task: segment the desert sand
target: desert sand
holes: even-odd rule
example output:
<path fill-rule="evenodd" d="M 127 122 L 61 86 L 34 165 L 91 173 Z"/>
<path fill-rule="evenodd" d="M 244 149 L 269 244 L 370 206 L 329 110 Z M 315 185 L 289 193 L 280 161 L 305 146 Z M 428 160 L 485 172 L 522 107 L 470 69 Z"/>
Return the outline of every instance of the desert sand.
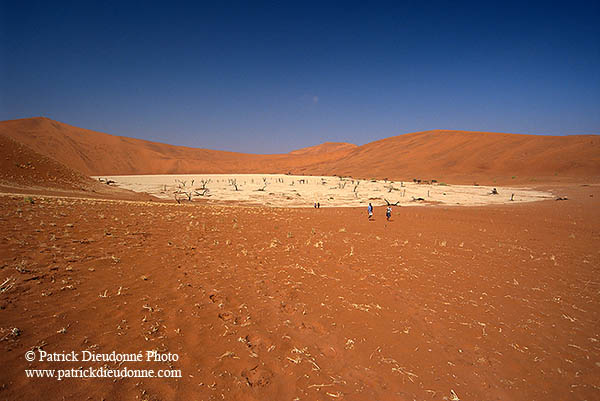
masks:
<path fill-rule="evenodd" d="M 109 146 L 78 147 L 97 137 L 97 133 L 46 127 L 43 136 L 34 125 L 54 125 L 49 119 L 0 122 L 0 162 L 0 362 L 0 398 L 10 400 L 68 399 L 143 400 L 506 400 L 591 400 L 600 398 L 600 223 L 598 157 L 597 146 L 586 152 L 576 144 L 597 141 L 596 137 L 563 140 L 577 148 L 577 158 L 537 164 L 540 155 L 521 156 L 522 170 L 535 172 L 537 180 L 504 177 L 514 159 L 508 147 L 496 149 L 491 169 L 476 170 L 466 152 L 446 171 L 428 165 L 431 174 L 413 176 L 450 185 L 427 185 L 386 174 L 397 170 L 379 167 L 377 152 L 369 160 L 359 147 L 334 146 L 334 152 L 346 152 L 329 174 L 341 175 L 346 157 L 366 157 L 356 168 L 372 177 L 365 177 L 377 197 L 374 220 L 369 220 L 363 207 L 266 207 L 224 199 L 174 202 L 171 192 L 161 200 L 160 185 L 178 185 L 150 177 L 134 177 L 129 186 L 144 185 L 157 195 L 138 193 L 100 182 L 88 176 L 125 175 L 144 171 L 156 157 L 156 166 L 176 166 L 162 174 L 198 173 L 257 174 L 255 182 L 241 186 L 249 195 L 279 189 L 273 181 L 261 192 L 262 172 L 185 171 L 191 164 L 166 162 L 137 140 L 121 138 Z M 465 207 L 431 202 L 424 207 L 416 201 L 395 209 L 390 222 L 385 219 L 381 196 L 395 203 L 402 189 L 407 197 L 428 191 L 457 191 L 486 191 L 485 182 L 498 187 L 500 203 Z M 89 367 L 179 369 L 181 378 L 123 378 L 55 379 L 26 376 L 25 369 L 76 369 Z M 133 353 L 149 350 L 179 355 L 178 362 L 54 362 L 26 361 L 26 352 L 57 352 Z M 512 189 L 528 194 L 553 194 L 539 201 L 503 203 Z M 320 197 L 341 193 L 339 176 L 321 187 Z M 326 164 L 340 156 L 312 151 L 309 156 Z M 234 169 L 261 155 L 232 156 Z M 456 156 L 458 150 L 442 140 L 438 153 Z M 70 137 L 76 145 L 50 150 L 48 143 L 60 143 Z M 385 193 L 385 179 L 398 181 L 398 189 Z M 210 192 L 229 194 L 232 187 L 209 186 Z M 148 156 L 137 165 L 134 157 L 120 159 L 121 153 Z M 105 161 L 106 172 L 99 163 L 114 144 L 113 155 Z M 303 194 L 311 205 L 318 188 Z M 420 141 L 422 134 L 393 141 Z M 480 146 L 477 141 L 460 145 L 472 150 Z M 554 176 L 553 167 L 570 164 Z M 446 173 L 457 180 L 440 180 Z M 268 156 L 284 161 L 287 155 Z"/>

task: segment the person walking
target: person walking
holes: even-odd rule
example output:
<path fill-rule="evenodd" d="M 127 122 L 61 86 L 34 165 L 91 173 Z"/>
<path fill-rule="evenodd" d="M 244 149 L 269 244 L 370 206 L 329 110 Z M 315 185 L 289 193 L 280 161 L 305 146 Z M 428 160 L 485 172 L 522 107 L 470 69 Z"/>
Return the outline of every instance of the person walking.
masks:
<path fill-rule="evenodd" d="M 387 221 L 390 221 L 391 217 L 391 213 L 392 211 L 391 206 L 388 206 L 386 210 L 386 217 Z"/>
<path fill-rule="evenodd" d="M 368 208 L 368 219 L 371 220 L 373 216 L 373 207 L 371 203 L 369 203 Z"/>

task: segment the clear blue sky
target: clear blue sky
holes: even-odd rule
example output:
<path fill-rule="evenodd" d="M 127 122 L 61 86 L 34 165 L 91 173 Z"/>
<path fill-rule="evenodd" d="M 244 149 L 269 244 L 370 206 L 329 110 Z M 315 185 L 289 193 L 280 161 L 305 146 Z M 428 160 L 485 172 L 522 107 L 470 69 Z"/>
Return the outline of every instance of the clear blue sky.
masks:
<path fill-rule="evenodd" d="M 0 1 L 0 120 L 44 116 L 77 126 L 105 132 L 181 145 L 258 153 L 278 153 L 327 141 L 344 141 L 360 144 L 403 133 L 432 129 L 454 129 L 558 135 L 600 132 L 600 2 L 513 2 L 349 2 L 210 2 L 180 3 L 170 2 Z"/>

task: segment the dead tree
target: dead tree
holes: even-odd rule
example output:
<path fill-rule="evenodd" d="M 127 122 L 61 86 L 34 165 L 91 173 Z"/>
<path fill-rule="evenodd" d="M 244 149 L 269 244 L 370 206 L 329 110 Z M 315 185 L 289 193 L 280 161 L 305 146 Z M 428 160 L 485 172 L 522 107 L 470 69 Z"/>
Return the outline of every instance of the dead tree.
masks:
<path fill-rule="evenodd" d="M 353 189 L 353 192 L 356 199 L 358 199 L 358 194 L 357 189 L 360 183 L 359 179 L 358 181 L 357 179 L 356 184 Z"/>
<path fill-rule="evenodd" d="M 174 197 L 177 202 L 177 203 L 181 203 L 181 201 L 186 199 L 191 202 L 193 197 L 194 193 L 191 189 L 180 188 L 175 191 L 174 192 Z"/>
<path fill-rule="evenodd" d="M 394 203 L 389 202 L 388 200 L 384 198 L 384 199 L 387 204 L 387 206 L 399 206 L 400 201 L 398 201 Z"/>
<path fill-rule="evenodd" d="M 258 191 L 264 191 L 266 188 L 268 184 L 267 182 L 267 178 L 265 177 L 261 178 L 263 179 L 263 187 L 258 189 Z"/>
<path fill-rule="evenodd" d="M 201 185 L 201 190 L 205 190 L 207 189 L 206 186 L 208 184 L 211 182 L 211 179 L 210 179 L 207 180 L 203 179 L 200 181 Z"/>
<path fill-rule="evenodd" d="M 175 201 L 179 204 L 184 200 L 193 201 L 193 196 L 206 196 L 209 190 L 206 186 L 211 180 L 201 180 L 202 185 L 201 192 L 197 189 L 193 189 L 191 186 L 187 188 L 187 181 L 175 179 L 176 183 L 178 184 L 178 188 L 173 192 Z M 192 180 L 192 186 L 195 180 Z M 166 184 L 164 187 L 166 191 Z"/>
<path fill-rule="evenodd" d="M 235 191 L 238 191 L 239 190 L 237 184 L 236 179 L 230 179 L 229 181 L 230 185 L 232 185 L 233 186 Z"/>
<path fill-rule="evenodd" d="M 174 198 L 177 203 L 180 204 L 182 200 L 185 200 L 185 197 L 181 196 L 186 194 L 179 190 L 175 190 L 177 191 L 174 191 Z"/>
<path fill-rule="evenodd" d="M 210 192 L 208 187 L 207 186 L 211 181 L 211 179 L 201 179 L 200 184 L 201 184 L 201 188 L 197 188 L 192 191 L 192 190 L 189 191 L 189 195 L 186 191 L 186 194 L 191 201 L 191 195 L 200 196 L 208 196 L 207 194 Z M 193 180 L 192 183 L 194 182 Z"/>

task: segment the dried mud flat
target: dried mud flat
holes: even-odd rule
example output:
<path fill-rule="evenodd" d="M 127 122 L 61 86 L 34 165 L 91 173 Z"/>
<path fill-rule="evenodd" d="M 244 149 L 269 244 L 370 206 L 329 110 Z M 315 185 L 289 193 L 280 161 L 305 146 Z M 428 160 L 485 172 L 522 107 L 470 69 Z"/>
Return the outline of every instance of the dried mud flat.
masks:
<path fill-rule="evenodd" d="M 0 209 L 0 399 L 39 399 L 357 400 L 591 400 L 600 398 L 600 250 L 600 187 L 572 185 L 554 189 L 570 200 L 463 208 L 395 208 L 391 223 L 385 220 L 383 208 L 376 208 L 375 221 L 368 221 L 364 208 L 293 209 L 84 199 L 62 197 L 1 195 Z M 160 364 L 182 370 L 182 379 L 35 379 L 25 377 L 24 368 L 76 368 L 82 364 L 26 362 L 24 352 L 38 348 L 51 352 L 88 350 L 125 353 L 152 349 L 180 354 L 179 362 Z"/>
<path fill-rule="evenodd" d="M 112 182 L 118 187 L 136 192 L 147 193 L 162 199 L 187 199 L 202 200 L 214 203 L 232 202 L 243 204 L 283 207 L 312 207 L 316 202 L 325 207 L 356 207 L 365 205 L 371 202 L 384 205 L 388 202 L 402 206 L 431 204 L 473 206 L 539 201 L 553 198 L 552 193 L 528 188 L 498 187 L 496 195 L 492 193 L 495 187 L 485 186 L 450 185 L 433 181 L 405 182 L 373 179 L 364 180 L 347 177 L 290 175 L 278 174 L 224 174 L 198 175 L 188 174 L 186 175 L 137 175 L 93 177 L 104 182 Z"/>

